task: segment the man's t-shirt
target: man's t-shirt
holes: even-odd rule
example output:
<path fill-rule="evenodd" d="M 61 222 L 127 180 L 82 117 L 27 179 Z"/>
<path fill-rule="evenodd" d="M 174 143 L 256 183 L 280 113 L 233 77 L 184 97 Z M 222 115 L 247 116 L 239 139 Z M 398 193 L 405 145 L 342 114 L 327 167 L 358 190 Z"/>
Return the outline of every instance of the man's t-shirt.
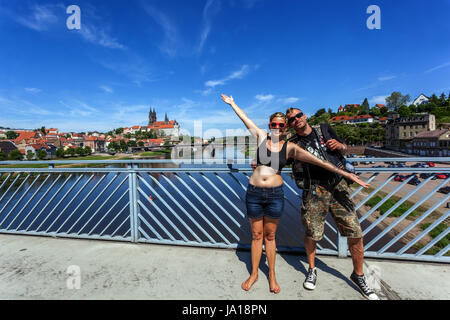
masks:
<path fill-rule="evenodd" d="M 323 139 L 318 135 L 316 133 L 314 128 L 308 136 L 301 136 L 297 134 L 290 138 L 289 141 L 295 143 L 318 158 L 325 160 L 320 150 L 321 147 L 327 154 L 329 161 L 336 165 L 341 163 L 342 156 L 338 150 L 330 151 L 326 146 L 324 139 L 326 138 L 327 140 L 334 139 L 341 143 L 344 143 L 337 135 L 334 129 L 329 125 L 324 126 Z M 314 165 L 303 163 L 309 166 L 310 178 L 314 180 L 331 180 L 335 178 L 335 174 L 323 168 Z M 293 171 L 302 170 L 302 162 L 296 160 L 293 165 Z M 320 129 L 316 129 L 320 132 Z"/>

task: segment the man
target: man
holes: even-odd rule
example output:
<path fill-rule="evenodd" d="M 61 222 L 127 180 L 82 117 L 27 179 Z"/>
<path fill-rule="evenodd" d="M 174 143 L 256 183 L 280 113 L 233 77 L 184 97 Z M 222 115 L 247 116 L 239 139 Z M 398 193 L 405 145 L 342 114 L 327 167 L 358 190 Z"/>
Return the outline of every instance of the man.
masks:
<path fill-rule="evenodd" d="M 378 296 L 369 288 L 363 273 L 363 261 L 364 257 L 363 234 L 352 202 L 350 198 L 350 192 L 347 182 L 335 174 L 316 166 L 295 161 L 292 169 L 297 185 L 303 189 L 301 214 L 306 233 L 305 242 L 306 253 L 309 266 L 308 274 L 304 283 L 305 289 L 312 290 L 316 287 L 317 271 L 315 267 L 316 243 L 323 238 L 326 217 L 330 211 L 341 235 L 348 238 L 347 240 L 353 263 L 354 270 L 350 277 L 360 290 L 364 297 L 371 300 L 379 300 Z M 332 127 L 324 124 L 320 129 L 314 129 L 307 123 L 307 118 L 299 108 L 289 108 L 286 112 L 289 127 L 293 128 L 296 132 L 289 140 L 320 158 L 342 167 L 346 164 L 343 156 L 349 147 L 339 138 Z"/>

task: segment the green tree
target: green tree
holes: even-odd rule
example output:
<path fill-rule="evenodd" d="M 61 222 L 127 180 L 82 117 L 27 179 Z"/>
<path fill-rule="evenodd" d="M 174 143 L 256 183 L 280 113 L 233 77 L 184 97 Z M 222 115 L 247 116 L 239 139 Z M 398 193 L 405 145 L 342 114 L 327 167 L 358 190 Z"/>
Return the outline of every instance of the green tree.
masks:
<path fill-rule="evenodd" d="M 41 149 L 42 150 L 38 150 L 37 153 L 37 157 L 39 160 L 43 160 L 47 158 L 47 153 L 46 151 Z"/>
<path fill-rule="evenodd" d="M 33 152 L 34 151 L 28 150 L 26 154 L 26 159 L 29 161 L 33 159 L 35 155 Z"/>
<path fill-rule="evenodd" d="M 397 111 L 397 109 L 403 105 L 405 105 L 410 101 L 410 97 L 407 93 L 407 95 L 402 95 L 401 92 L 392 92 L 390 96 L 385 99 L 388 107 L 391 110 Z"/>
<path fill-rule="evenodd" d="M 368 114 L 370 111 L 370 106 L 367 98 L 365 98 L 361 106 L 361 111 L 365 112 L 364 113 L 364 114 Z"/>
<path fill-rule="evenodd" d="M 441 107 L 446 105 L 447 103 L 447 98 L 445 94 L 446 93 L 442 93 L 439 99 L 439 106 L 441 106 Z"/>
<path fill-rule="evenodd" d="M 138 144 L 139 147 L 143 147 L 145 145 L 144 141 L 139 141 Z"/>
<path fill-rule="evenodd" d="M 86 155 L 85 150 L 83 147 L 79 147 L 77 148 L 76 149 L 76 154 L 78 154 L 80 156 L 84 156 Z"/>
<path fill-rule="evenodd" d="M 115 133 L 119 135 L 119 134 L 123 133 L 124 129 L 125 128 L 117 128 L 115 131 Z"/>
<path fill-rule="evenodd" d="M 5 134 L 7 138 L 7 139 L 12 140 L 16 139 L 19 135 L 19 134 L 13 131 L 7 131 Z"/>
<path fill-rule="evenodd" d="M 65 154 L 71 156 L 71 157 L 75 156 L 76 152 L 76 151 L 73 147 L 69 147 L 69 148 L 65 150 Z"/>
<path fill-rule="evenodd" d="M 1 151 L 0 152 L 0 161 L 5 161 L 7 158 L 5 153 Z"/>
<path fill-rule="evenodd" d="M 14 150 L 9 153 L 9 159 L 13 161 L 22 160 L 23 157 L 21 153 L 18 149 Z"/>
<path fill-rule="evenodd" d="M 92 154 L 92 150 L 91 147 L 87 146 L 84 147 L 84 152 L 86 155 L 90 155 Z"/>
<path fill-rule="evenodd" d="M 134 140 L 129 140 L 127 143 L 127 147 L 137 147 L 137 142 Z"/>
<path fill-rule="evenodd" d="M 65 153 L 64 148 L 58 148 L 55 153 L 56 157 L 59 158 L 64 158 Z"/>
<path fill-rule="evenodd" d="M 44 130 L 46 130 L 45 126 L 43 126 L 40 128 L 40 132 L 41 131 L 43 135 L 46 135 L 46 131 Z"/>
<path fill-rule="evenodd" d="M 411 111 L 409 107 L 405 105 L 404 105 L 400 107 L 399 107 L 397 111 L 400 115 L 401 116 L 403 117 L 411 115 Z"/>

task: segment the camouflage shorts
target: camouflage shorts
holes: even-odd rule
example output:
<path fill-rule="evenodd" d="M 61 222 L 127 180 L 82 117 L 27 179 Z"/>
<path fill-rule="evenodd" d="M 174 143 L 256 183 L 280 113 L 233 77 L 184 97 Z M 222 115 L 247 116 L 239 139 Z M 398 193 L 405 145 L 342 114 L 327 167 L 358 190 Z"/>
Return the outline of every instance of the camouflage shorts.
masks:
<path fill-rule="evenodd" d="M 323 186 L 312 186 L 311 190 L 304 190 L 303 194 L 302 211 L 302 223 L 306 231 L 306 235 L 316 241 L 320 241 L 323 237 L 326 218 L 330 211 L 341 235 L 345 237 L 354 238 L 362 238 L 363 236 L 356 212 L 355 213 L 354 205 L 350 198 L 349 189 L 345 181 L 342 181 L 335 187 L 334 195 Z"/>

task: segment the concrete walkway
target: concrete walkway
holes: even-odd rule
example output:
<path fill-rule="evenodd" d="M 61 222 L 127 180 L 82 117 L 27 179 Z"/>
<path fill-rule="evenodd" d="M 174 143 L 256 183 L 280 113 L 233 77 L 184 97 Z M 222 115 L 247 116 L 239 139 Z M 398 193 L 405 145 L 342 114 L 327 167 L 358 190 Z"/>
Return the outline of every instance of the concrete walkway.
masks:
<path fill-rule="evenodd" d="M 311 292 L 305 290 L 302 286 L 307 267 L 304 256 L 285 254 L 277 255 L 277 279 L 281 288 L 280 294 L 276 295 L 269 292 L 266 266 L 262 264 L 259 280 L 249 292 L 244 292 L 240 287 L 241 282 L 247 278 L 250 265 L 250 253 L 246 251 L 140 244 L 85 240 L 59 239 L 29 236 L 0 235 L 0 299 L 192 299 L 196 300 L 209 299 L 292 299 L 296 300 L 315 299 L 347 299 L 358 300 L 363 298 L 348 278 L 352 270 L 352 259 L 340 259 L 329 256 L 319 256 L 317 263 L 318 271 L 318 282 L 316 290 Z M 448 265 L 443 264 L 417 263 L 374 260 L 367 259 L 365 268 L 375 265 L 381 272 L 381 290 L 377 291 L 382 299 L 450 299 L 450 277 Z M 69 266 L 78 266 L 81 272 L 80 289 L 68 289 L 67 283 L 70 276 L 67 272 Z"/>

